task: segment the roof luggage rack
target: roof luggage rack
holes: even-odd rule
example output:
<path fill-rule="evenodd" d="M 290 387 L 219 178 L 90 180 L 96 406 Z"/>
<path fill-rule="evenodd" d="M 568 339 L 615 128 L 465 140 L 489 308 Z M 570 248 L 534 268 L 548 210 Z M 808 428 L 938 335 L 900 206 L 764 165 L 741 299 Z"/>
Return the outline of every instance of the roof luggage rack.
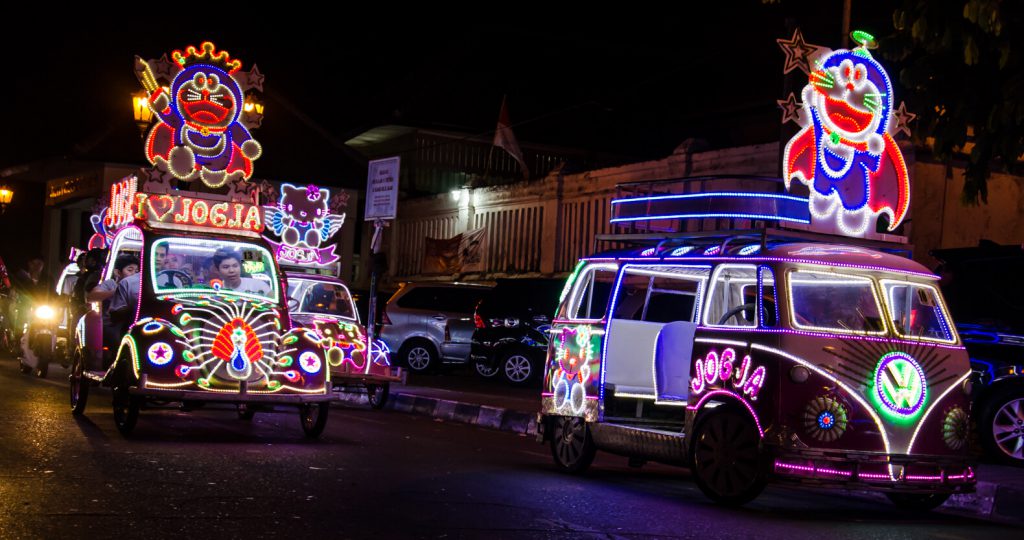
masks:
<path fill-rule="evenodd" d="M 786 193 L 786 186 L 781 178 L 746 175 L 706 176 L 624 183 L 616 186 L 616 197 L 611 203 L 611 221 L 621 232 L 595 235 L 594 252 L 650 246 L 644 253 L 678 256 L 703 247 L 706 254 L 717 247 L 716 253 L 726 253 L 739 243 L 744 243 L 743 249 L 764 251 L 772 244 L 798 242 L 851 244 L 910 258 L 913 248 L 905 242 L 856 238 L 808 231 L 811 220 L 807 197 Z M 885 238 L 902 239 L 891 235 L 879 235 Z M 801 189 L 803 185 L 793 185 L 794 189 Z"/>

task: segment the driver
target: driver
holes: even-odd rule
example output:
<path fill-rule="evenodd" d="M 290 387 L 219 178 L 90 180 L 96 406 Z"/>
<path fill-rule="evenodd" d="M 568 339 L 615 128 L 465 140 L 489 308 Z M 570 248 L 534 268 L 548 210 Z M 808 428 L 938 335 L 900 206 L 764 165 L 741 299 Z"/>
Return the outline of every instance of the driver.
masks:
<path fill-rule="evenodd" d="M 241 272 L 241 258 L 236 252 L 220 251 L 212 256 L 214 267 L 222 280 L 224 289 L 251 294 L 266 295 L 271 291 L 268 283 L 249 277 L 242 277 Z"/>

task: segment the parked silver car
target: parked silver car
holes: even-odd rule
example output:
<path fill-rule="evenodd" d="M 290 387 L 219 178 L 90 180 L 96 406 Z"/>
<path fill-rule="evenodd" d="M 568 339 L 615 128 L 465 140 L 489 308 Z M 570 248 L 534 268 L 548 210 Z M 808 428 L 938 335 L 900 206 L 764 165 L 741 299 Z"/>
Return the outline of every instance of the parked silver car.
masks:
<path fill-rule="evenodd" d="M 393 358 L 400 364 L 405 364 L 412 372 L 425 372 L 443 363 L 463 364 L 467 362 L 471 346 L 472 316 L 476 304 L 491 288 L 487 286 L 461 283 L 406 283 L 388 300 L 382 316 L 381 337 L 392 351 L 398 351 Z"/>

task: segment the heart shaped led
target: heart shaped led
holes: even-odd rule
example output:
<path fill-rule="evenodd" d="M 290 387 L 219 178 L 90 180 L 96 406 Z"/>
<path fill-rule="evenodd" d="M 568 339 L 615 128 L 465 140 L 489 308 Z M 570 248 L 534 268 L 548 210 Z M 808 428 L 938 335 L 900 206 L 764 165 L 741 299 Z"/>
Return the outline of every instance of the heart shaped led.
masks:
<path fill-rule="evenodd" d="M 174 208 L 174 204 L 175 200 L 173 196 L 169 195 L 162 195 L 158 196 L 152 196 L 147 199 L 151 212 L 158 221 L 163 221 L 171 213 Z"/>

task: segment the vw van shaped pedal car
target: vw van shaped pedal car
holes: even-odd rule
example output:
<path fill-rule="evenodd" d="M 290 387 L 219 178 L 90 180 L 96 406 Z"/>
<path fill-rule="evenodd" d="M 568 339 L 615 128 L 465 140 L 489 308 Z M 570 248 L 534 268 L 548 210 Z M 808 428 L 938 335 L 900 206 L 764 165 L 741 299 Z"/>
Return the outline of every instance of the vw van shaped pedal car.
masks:
<path fill-rule="evenodd" d="M 739 221 L 760 226 L 734 230 L 608 235 L 610 241 L 641 243 L 639 247 L 606 252 L 581 260 L 566 283 L 551 331 L 540 418 L 541 438 L 549 441 L 556 466 L 571 473 L 586 470 L 598 449 L 626 456 L 635 464 L 648 460 L 689 466 L 701 491 L 713 501 L 740 505 L 756 497 L 768 481 L 883 491 L 898 506 L 931 509 L 952 494 L 974 490 L 975 477 L 967 456 L 970 362 L 947 312 L 935 275 L 882 242 L 846 244 L 836 237 L 767 227 L 765 200 L 774 197 L 763 194 L 758 201 L 727 200 Z M 770 201 L 774 215 L 790 215 L 785 198 Z M 626 209 L 617 207 L 612 215 L 621 217 Z"/>
<path fill-rule="evenodd" d="M 329 376 L 320 337 L 313 331 L 291 325 L 282 277 L 270 249 L 262 235 L 262 213 L 258 206 L 243 202 L 214 199 L 208 194 L 153 194 L 136 192 L 136 178 L 130 177 L 113 187 L 107 223 L 114 233 L 105 277 L 110 277 L 112 263 L 121 254 L 135 254 L 141 262 L 137 283 L 122 281 L 113 300 L 105 333 L 98 306 L 80 321 L 75 333 L 78 345 L 70 378 L 72 412 L 83 413 L 91 382 L 113 387 L 113 411 L 117 428 L 125 435 L 133 430 L 143 402 L 181 402 L 185 410 L 209 403 L 235 404 L 240 418 L 252 418 L 252 411 L 286 405 L 299 408 L 302 429 L 308 437 L 317 437 L 325 427 L 331 397 Z M 127 307 L 120 324 L 116 315 L 119 293 Z"/>

